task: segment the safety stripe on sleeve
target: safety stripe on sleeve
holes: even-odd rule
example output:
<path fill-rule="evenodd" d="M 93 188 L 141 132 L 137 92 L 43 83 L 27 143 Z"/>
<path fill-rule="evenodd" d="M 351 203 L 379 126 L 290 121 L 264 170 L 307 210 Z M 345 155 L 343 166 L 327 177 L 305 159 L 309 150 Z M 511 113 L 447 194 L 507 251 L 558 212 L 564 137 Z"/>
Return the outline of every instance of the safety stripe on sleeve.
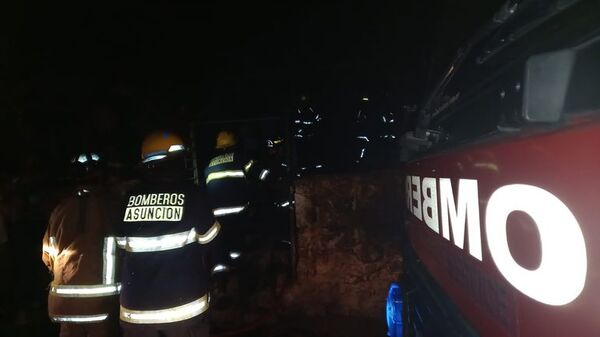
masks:
<path fill-rule="evenodd" d="M 208 296 L 204 294 L 204 296 L 194 301 L 175 307 L 157 310 L 133 310 L 120 306 L 120 317 L 122 321 L 137 324 L 155 324 L 176 322 L 185 320 L 199 315 L 206 311 L 209 307 L 208 300 Z"/>
<path fill-rule="evenodd" d="M 222 179 L 227 178 L 242 178 L 246 177 L 244 171 L 240 170 L 228 170 L 226 171 L 221 171 L 209 173 L 206 179 L 206 184 L 214 180 Z"/>
<path fill-rule="evenodd" d="M 242 212 L 246 207 L 246 205 L 243 206 L 225 207 L 213 209 L 213 216 L 218 217 L 232 214 L 236 214 Z"/>
<path fill-rule="evenodd" d="M 265 180 L 270 172 L 268 169 L 263 169 L 261 172 L 259 179 L 261 180 Z"/>
<path fill-rule="evenodd" d="M 105 321 L 109 314 L 99 314 L 97 315 L 80 315 L 58 316 L 52 316 L 51 319 L 53 322 L 62 323 L 66 322 L 71 323 L 91 323 Z"/>
<path fill-rule="evenodd" d="M 254 162 L 252 161 L 254 160 L 250 160 L 245 166 L 244 164 L 244 168 L 245 172 L 248 172 L 252 166 Z"/>
<path fill-rule="evenodd" d="M 212 226 L 205 234 L 201 234 L 197 236 L 197 239 L 200 244 L 207 244 L 209 243 L 216 238 L 221 228 L 219 221 L 215 221 Z"/>

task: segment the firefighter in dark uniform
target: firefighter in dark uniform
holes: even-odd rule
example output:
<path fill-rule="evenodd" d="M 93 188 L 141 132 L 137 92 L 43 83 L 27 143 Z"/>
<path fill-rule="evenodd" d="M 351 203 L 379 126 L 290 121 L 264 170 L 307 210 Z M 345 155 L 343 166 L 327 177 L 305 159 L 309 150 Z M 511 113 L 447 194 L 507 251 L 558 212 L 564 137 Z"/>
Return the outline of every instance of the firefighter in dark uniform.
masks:
<path fill-rule="evenodd" d="M 216 141 L 216 154 L 210 161 L 204 172 L 207 192 L 211 205 L 213 214 L 223 226 L 224 241 L 232 259 L 237 259 L 243 247 L 243 240 L 249 230 L 249 221 L 247 215 L 253 188 L 251 179 L 265 180 L 269 174 L 269 169 L 260 169 L 257 162 L 247 156 L 238 148 L 235 134 L 231 131 L 221 131 L 218 135 Z"/>
<path fill-rule="evenodd" d="M 100 185 L 101 175 L 99 171 L 100 157 L 94 153 L 85 153 L 74 157 L 72 163 L 79 179 L 77 186 L 52 212 L 43 240 L 43 248 L 42 259 L 53 276 L 53 280 L 49 287 L 48 310 L 51 320 L 61 324 L 60 337 L 109 337 L 118 335 L 118 294 L 120 286 L 116 281 L 115 264 L 116 241 L 112 233 L 112 226 L 116 219 L 118 205 L 114 201 L 114 197 Z"/>
<path fill-rule="evenodd" d="M 217 243 L 219 238 L 220 226 L 211 213 L 206 200 L 198 188 L 185 178 L 185 147 L 181 138 L 171 133 L 158 132 L 146 137 L 142 147 L 142 158 L 145 174 L 140 184 L 127 193 L 117 232 L 117 243 L 123 254 L 120 319 L 125 337 L 180 336 L 208 336 L 208 323 L 206 313 L 209 307 L 209 272 L 223 270 Z"/>

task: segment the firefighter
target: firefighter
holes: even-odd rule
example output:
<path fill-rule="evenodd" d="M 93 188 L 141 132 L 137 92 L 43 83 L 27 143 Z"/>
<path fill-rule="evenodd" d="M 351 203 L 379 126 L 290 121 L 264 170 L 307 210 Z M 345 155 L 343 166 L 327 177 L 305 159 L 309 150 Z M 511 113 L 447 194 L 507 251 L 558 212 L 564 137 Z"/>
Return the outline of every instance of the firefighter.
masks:
<path fill-rule="evenodd" d="M 224 130 L 218 133 L 216 140 L 216 154 L 210 161 L 204 172 L 207 192 L 210 200 L 213 214 L 223 226 L 224 240 L 230 252 L 231 259 L 236 259 L 241 253 L 244 238 L 248 230 L 248 220 L 247 215 L 250 204 L 252 186 L 248 178 L 256 178 L 262 181 L 266 180 L 270 172 L 266 169 L 260 169 L 256 161 L 247 157 L 239 148 L 236 136 L 232 131 Z"/>
<path fill-rule="evenodd" d="M 181 138 L 170 132 L 157 132 L 151 134 L 144 140 L 141 151 L 143 176 L 140 183 L 128 192 L 123 203 L 121 218 L 117 230 L 117 244 L 123 253 L 120 319 L 125 337 L 148 336 L 208 336 L 207 311 L 209 307 L 209 281 L 210 271 L 218 272 L 227 268 L 219 263 L 217 246 L 220 226 L 211 213 L 206 200 L 197 187 L 186 178 L 185 163 L 185 147 Z"/>
<path fill-rule="evenodd" d="M 116 282 L 115 267 L 116 242 L 111 227 L 115 220 L 117 205 L 109 192 L 101 186 L 102 174 L 100 157 L 94 153 L 84 153 L 73 158 L 72 163 L 77 178 L 77 187 L 52 211 L 43 240 L 43 248 L 42 259 L 53 276 L 53 280 L 49 287 L 48 306 L 49 317 L 54 322 L 60 323 L 60 337 L 93 337 L 118 336 L 118 300 L 117 295 L 121 285 Z"/>

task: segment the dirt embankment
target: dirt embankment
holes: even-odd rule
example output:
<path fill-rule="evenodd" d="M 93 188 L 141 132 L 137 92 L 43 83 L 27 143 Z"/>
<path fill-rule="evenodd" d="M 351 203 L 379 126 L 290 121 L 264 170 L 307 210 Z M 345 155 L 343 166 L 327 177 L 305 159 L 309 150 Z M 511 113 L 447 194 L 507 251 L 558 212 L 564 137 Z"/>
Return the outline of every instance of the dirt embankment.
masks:
<path fill-rule="evenodd" d="M 298 263 L 296 284 L 285 294 L 286 307 L 290 310 L 313 318 L 348 317 L 374 322 L 383 322 L 385 311 L 385 301 L 389 284 L 398 278 L 402 263 L 399 231 L 403 205 L 402 196 L 404 189 L 401 177 L 398 173 L 390 171 L 376 171 L 371 173 L 315 176 L 302 179 L 297 182 L 295 200 L 298 237 Z M 381 336 L 386 327 L 382 325 L 373 335 Z"/>

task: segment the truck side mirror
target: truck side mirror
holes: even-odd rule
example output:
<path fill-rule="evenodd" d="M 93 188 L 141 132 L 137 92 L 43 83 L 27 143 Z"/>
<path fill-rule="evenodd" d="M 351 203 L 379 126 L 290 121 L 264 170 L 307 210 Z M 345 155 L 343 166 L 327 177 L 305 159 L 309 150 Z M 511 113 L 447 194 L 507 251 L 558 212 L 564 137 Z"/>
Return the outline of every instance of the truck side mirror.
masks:
<path fill-rule="evenodd" d="M 535 55 L 529 58 L 526 63 L 522 116 L 525 121 L 530 122 L 543 122 L 548 123 L 560 121 L 563 112 L 568 89 L 576 58 L 575 51 L 569 49 L 559 51 Z"/>

